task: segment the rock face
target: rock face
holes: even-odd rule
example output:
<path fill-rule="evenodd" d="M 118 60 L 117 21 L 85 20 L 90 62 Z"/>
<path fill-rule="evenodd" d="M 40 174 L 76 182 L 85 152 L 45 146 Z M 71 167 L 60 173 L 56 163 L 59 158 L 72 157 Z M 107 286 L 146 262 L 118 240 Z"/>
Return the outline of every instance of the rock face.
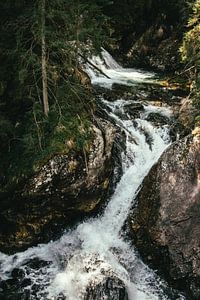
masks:
<path fill-rule="evenodd" d="M 180 123 L 181 123 L 187 128 L 192 128 L 194 126 L 195 122 L 195 116 L 196 112 L 194 107 L 192 103 L 192 99 L 191 99 L 188 97 L 182 99 L 180 108 L 179 113 L 178 119 Z"/>
<path fill-rule="evenodd" d="M 130 227 L 133 238 L 141 254 L 146 261 L 164 274 L 168 281 L 176 287 L 185 291 L 190 299 L 200 299 L 200 216 L 199 218 L 200 209 L 200 131 L 196 130 L 193 136 L 189 136 L 180 141 L 173 144 L 168 148 L 159 161 L 151 170 L 149 175 L 145 179 L 141 190 L 138 196 L 137 203 L 130 218 Z"/>
<path fill-rule="evenodd" d="M 139 39 L 133 41 L 132 45 L 129 49 L 126 54 L 129 64 L 134 64 L 139 66 L 150 67 L 161 72 L 166 71 L 174 71 L 180 67 L 180 56 L 179 49 L 181 42 L 180 34 L 176 31 L 171 31 L 170 27 L 157 24 L 154 24 L 146 30 L 140 37 Z"/>
<path fill-rule="evenodd" d="M 50 240 L 53 234 L 60 232 L 61 228 L 65 228 L 85 216 L 97 211 L 108 196 L 113 184 L 113 175 L 115 164 L 117 158 L 113 156 L 114 150 L 114 142 L 116 138 L 116 129 L 107 121 L 98 118 L 98 127 L 93 125 L 93 134 L 94 138 L 88 150 L 83 153 L 79 153 L 72 151 L 67 154 L 58 154 L 51 159 L 27 182 L 25 186 L 14 195 L 12 201 L 11 209 L 6 209 L 1 211 L 0 245 L 1 251 L 10 252 L 17 250 L 21 250 L 36 243 Z"/>
<path fill-rule="evenodd" d="M 97 300 L 101 299 L 114 300 L 128 300 L 128 296 L 124 283 L 119 279 L 115 277 L 108 277 L 98 284 L 94 286 L 90 286 L 87 288 L 87 292 L 84 298 L 84 300 Z"/>

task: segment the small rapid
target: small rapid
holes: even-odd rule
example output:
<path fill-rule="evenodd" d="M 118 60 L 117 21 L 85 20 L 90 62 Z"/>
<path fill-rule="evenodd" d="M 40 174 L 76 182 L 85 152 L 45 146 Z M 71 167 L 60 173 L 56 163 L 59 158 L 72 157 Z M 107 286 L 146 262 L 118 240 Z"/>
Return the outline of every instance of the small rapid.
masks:
<path fill-rule="evenodd" d="M 131 207 L 141 187 L 144 178 L 163 152 L 170 145 L 169 128 L 168 124 L 158 127 L 146 120 L 150 112 L 155 112 L 170 118 L 172 113 L 166 108 L 144 105 L 144 109 L 135 120 L 123 118 L 124 108 L 128 101 L 122 99 L 112 102 L 101 99 L 106 111 L 116 125 L 122 129 L 125 135 L 126 143 L 125 150 L 122 154 L 122 162 L 123 174 L 102 215 L 88 220 L 80 224 L 74 229 L 67 232 L 58 240 L 46 244 L 42 244 L 19 253 L 10 256 L 0 253 L 0 272 L 1 280 L 11 279 L 13 270 L 21 270 L 26 281 L 23 290 L 29 299 L 50 300 L 50 299 L 85 300 L 87 286 L 95 286 L 107 277 L 117 277 L 123 282 L 128 293 L 129 300 L 150 300 L 169 299 L 164 292 L 164 283 L 158 278 L 156 274 L 143 263 L 133 245 L 126 238 L 123 228 Z M 108 53 L 104 50 L 101 58 L 93 58 L 93 62 L 99 66 L 111 79 L 99 76 L 88 66 L 87 70 L 94 83 L 110 87 L 113 82 L 125 82 L 130 79 L 132 83 L 152 79 L 154 74 L 133 70 L 126 70 L 119 66 Z M 32 263 L 37 261 L 37 267 Z M 147 136 L 151 143 L 147 142 Z M 175 299 L 183 299 L 182 296 Z"/>
<path fill-rule="evenodd" d="M 106 50 L 102 48 L 101 56 L 93 56 L 91 60 L 92 63 L 108 77 L 106 77 L 96 69 L 92 68 L 90 64 L 85 65 L 86 71 L 90 77 L 93 85 L 98 85 L 110 89 L 112 88 L 113 83 L 124 84 L 131 86 L 140 83 L 152 83 L 155 76 L 155 73 L 146 72 L 136 69 L 125 69 L 120 66 Z"/>

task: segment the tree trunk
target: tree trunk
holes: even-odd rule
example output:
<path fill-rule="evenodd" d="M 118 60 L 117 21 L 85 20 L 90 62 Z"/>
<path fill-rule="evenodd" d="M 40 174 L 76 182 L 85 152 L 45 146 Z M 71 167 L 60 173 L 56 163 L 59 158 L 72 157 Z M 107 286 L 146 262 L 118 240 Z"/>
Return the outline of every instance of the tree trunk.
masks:
<path fill-rule="evenodd" d="M 42 51 L 42 81 L 43 97 L 43 101 L 44 113 L 47 117 L 49 112 L 48 94 L 48 90 L 47 73 L 47 68 L 46 53 L 46 49 L 45 30 L 45 14 L 46 0 L 41 0 L 41 33 Z"/>

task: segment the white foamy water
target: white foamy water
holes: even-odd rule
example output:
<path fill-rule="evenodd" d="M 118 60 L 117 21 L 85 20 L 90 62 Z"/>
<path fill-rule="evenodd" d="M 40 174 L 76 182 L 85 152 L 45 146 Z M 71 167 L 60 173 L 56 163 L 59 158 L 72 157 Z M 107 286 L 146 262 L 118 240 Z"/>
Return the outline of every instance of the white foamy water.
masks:
<path fill-rule="evenodd" d="M 156 129 L 150 122 L 145 121 L 146 114 L 141 113 L 141 118 L 125 120 L 116 114 L 119 109 L 123 112 L 126 101 L 120 99 L 112 103 L 102 100 L 106 106 L 109 106 L 109 116 L 114 119 L 115 123 L 124 130 L 126 138 L 126 149 L 122 156 L 123 175 L 103 214 L 80 224 L 75 229 L 64 234 L 59 240 L 35 247 L 31 248 L 26 251 L 10 256 L 0 253 L 0 275 L 2 279 L 9 278 L 13 269 L 18 268 L 23 269 L 25 278 L 32 281 L 23 289 L 30 291 L 29 299 L 49 300 L 55 300 L 61 294 L 65 296 L 67 300 L 84 300 L 87 286 L 98 284 L 106 277 L 117 277 L 123 281 L 127 289 L 130 300 L 151 300 L 168 299 L 162 291 L 162 283 L 153 272 L 143 263 L 132 245 L 124 239 L 122 229 L 129 213 L 131 207 L 141 187 L 142 182 L 144 178 L 148 173 L 153 164 L 155 164 L 170 142 L 167 125 Z M 170 117 L 169 111 L 159 109 L 152 107 L 145 106 L 146 113 L 150 111 L 166 114 Z M 46 262 L 46 264 L 38 265 L 37 269 L 31 266 L 29 262 L 36 259 Z M 117 65 L 113 60 L 109 61 L 109 57 L 106 53 L 106 68 Z M 151 141 L 151 145 L 148 144 L 146 139 L 147 135 Z M 121 68 L 123 78 L 125 70 Z M 35 291 L 33 286 L 38 286 Z"/>
<path fill-rule="evenodd" d="M 155 75 L 154 73 L 147 72 L 141 71 L 143 70 L 131 69 L 125 69 L 119 65 L 105 49 L 102 49 L 101 57 L 97 56 L 93 56 L 91 60 L 91 62 L 107 75 L 110 78 L 107 78 L 102 74 L 93 68 L 92 69 L 90 64 L 86 65 L 86 70 L 91 79 L 93 85 L 99 85 L 108 88 L 112 88 L 113 83 L 123 84 L 130 85 L 134 85 L 138 83 L 144 83 L 151 82 Z"/>
<path fill-rule="evenodd" d="M 145 109 L 144 113 L 142 115 L 143 118 L 145 118 L 151 113 L 157 113 L 165 117 L 170 118 L 171 118 L 173 114 L 172 113 L 172 112 L 169 107 L 157 107 L 152 105 L 148 105 L 144 107 Z"/>

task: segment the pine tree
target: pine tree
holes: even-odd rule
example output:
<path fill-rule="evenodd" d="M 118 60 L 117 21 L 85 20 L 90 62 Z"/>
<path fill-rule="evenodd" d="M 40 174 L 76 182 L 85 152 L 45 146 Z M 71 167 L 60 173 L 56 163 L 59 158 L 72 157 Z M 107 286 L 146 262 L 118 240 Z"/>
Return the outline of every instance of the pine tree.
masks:
<path fill-rule="evenodd" d="M 71 70 L 80 64 L 80 52 L 86 56 L 98 51 L 104 43 L 105 37 L 104 32 L 107 20 L 102 13 L 102 7 L 108 1 L 60 0 L 19 0 L 0 2 L 0 32 L 1 36 L 0 45 L 0 58 L 1 62 L 0 75 L 0 124 L 3 124 L 4 130 L 0 131 L 1 150 L 0 157 L 0 169 L 9 176 L 17 177 L 20 172 L 24 174 L 26 168 L 30 170 L 30 162 L 44 154 L 48 154 L 64 147 L 67 136 L 73 136 L 81 148 L 85 142 L 87 133 L 83 136 L 79 129 L 81 118 L 85 118 L 87 124 L 89 117 L 88 109 L 91 96 L 71 75 Z M 63 132 L 57 131 L 63 127 Z"/>
<path fill-rule="evenodd" d="M 46 25 L 45 19 L 46 11 L 46 2 L 45 0 L 41 0 L 41 38 L 42 64 L 42 81 L 43 97 L 44 113 L 47 117 L 49 112 L 48 91 L 47 72 L 47 62 L 46 43 L 45 29 Z"/>

